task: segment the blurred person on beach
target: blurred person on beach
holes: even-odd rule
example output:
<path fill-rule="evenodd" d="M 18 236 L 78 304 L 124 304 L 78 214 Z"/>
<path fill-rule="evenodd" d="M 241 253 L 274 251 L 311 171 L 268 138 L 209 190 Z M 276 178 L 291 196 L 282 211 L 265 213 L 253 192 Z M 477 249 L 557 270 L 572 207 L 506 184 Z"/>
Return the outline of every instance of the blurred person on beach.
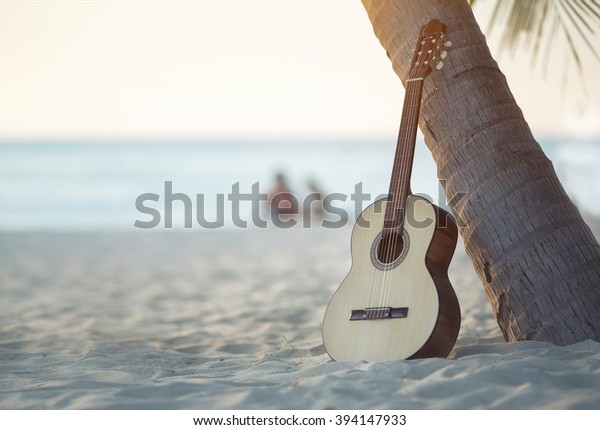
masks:
<path fill-rule="evenodd" d="M 286 177 L 282 172 L 278 172 L 275 177 L 275 184 L 273 189 L 269 194 L 268 199 L 268 203 L 270 211 L 273 216 L 295 217 L 299 213 L 298 204 L 298 199 L 295 197 L 287 183 Z"/>
<path fill-rule="evenodd" d="M 324 211 L 323 202 L 324 194 L 321 188 L 313 178 L 308 180 L 307 184 L 310 191 L 310 195 L 314 197 L 310 199 L 310 207 L 304 208 L 305 216 L 314 216 L 321 219 L 324 215 Z"/>

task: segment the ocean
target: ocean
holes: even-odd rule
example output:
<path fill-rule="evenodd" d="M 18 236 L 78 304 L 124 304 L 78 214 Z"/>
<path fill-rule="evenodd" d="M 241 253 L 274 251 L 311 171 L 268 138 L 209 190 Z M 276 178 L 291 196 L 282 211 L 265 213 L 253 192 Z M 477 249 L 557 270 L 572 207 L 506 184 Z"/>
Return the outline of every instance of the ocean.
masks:
<path fill-rule="evenodd" d="M 230 195 L 235 192 L 248 195 L 254 190 L 265 194 L 273 189 L 275 175 L 279 172 L 284 174 L 290 187 L 301 203 L 310 192 L 309 183 L 314 182 L 325 195 L 334 194 L 333 205 L 346 214 L 351 225 L 357 211 L 387 191 L 396 141 L 370 140 L 317 140 L 271 139 L 266 140 L 106 141 L 72 141 L 0 142 L 0 230 L 21 231 L 108 230 L 137 230 L 136 221 L 148 224 L 154 219 L 152 213 L 161 215 L 155 229 L 166 229 L 166 210 L 164 203 L 167 192 L 184 194 L 190 198 L 191 205 L 178 200 L 172 203 L 172 225 L 174 229 L 186 228 L 186 210 L 193 213 L 192 228 L 202 229 L 197 220 L 199 198 L 203 201 L 202 218 L 208 221 L 224 218 L 223 228 L 236 228 Z M 600 215 L 600 139 L 569 140 L 547 139 L 540 141 L 543 149 L 552 161 L 565 188 L 583 213 Z M 418 140 L 412 182 L 413 192 L 428 195 L 436 204 L 444 205 L 444 199 L 437 180 L 435 166 L 423 141 Z M 252 201 L 240 202 L 238 218 L 252 226 Z M 364 195 L 358 207 L 356 198 L 351 196 L 359 191 Z M 158 195 L 158 201 L 146 199 L 150 195 Z"/>

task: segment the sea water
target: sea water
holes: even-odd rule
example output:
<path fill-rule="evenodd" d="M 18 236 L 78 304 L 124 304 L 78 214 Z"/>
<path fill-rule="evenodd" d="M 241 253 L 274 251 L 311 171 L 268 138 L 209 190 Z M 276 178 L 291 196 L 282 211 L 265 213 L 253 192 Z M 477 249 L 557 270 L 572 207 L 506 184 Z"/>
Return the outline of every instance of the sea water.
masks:
<path fill-rule="evenodd" d="M 136 207 L 136 201 L 144 194 L 158 194 L 159 201 L 148 201 L 144 204 L 159 211 L 164 219 L 165 186 L 169 181 L 173 192 L 190 196 L 194 218 L 193 228 L 201 228 L 196 221 L 198 195 L 204 200 L 203 219 L 216 221 L 218 211 L 223 210 L 224 228 L 233 228 L 231 195 L 236 185 L 240 193 L 250 194 L 254 183 L 260 193 L 268 193 L 273 187 L 275 174 L 284 173 L 289 186 L 300 202 L 311 192 L 308 184 L 313 181 L 325 195 L 334 194 L 332 205 L 347 214 L 350 225 L 361 208 L 388 191 L 395 142 L 378 139 L 368 140 L 311 140 L 289 139 L 249 140 L 204 140 L 178 141 L 58 141 L 16 142 L 5 141 L 0 143 L 0 230 L 46 230 L 135 229 L 135 221 L 147 221 L 151 218 Z M 543 149 L 552 161 L 563 185 L 582 212 L 600 215 L 600 139 L 561 140 L 547 139 L 541 142 Z M 426 195 L 437 204 L 443 206 L 445 198 L 437 180 L 435 165 L 423 141 L 418 139 L 412 181 L 412 191 Z M 185 203 L 173 201 L 173 228 L 185 228 Z M 239 218 L 252 223 L 252 203 L 244 200 L 239 207 Z M 359 190 L 363 195 L 358 206 L 355 194 Z M 156 228 L 165 229 L 162 219 Z"/>

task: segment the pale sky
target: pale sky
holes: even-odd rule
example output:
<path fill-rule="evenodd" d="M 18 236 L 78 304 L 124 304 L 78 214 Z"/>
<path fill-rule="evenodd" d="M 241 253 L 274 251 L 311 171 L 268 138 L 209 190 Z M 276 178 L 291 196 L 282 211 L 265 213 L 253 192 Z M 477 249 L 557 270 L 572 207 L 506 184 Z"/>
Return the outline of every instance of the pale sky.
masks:
<path fill-rule="evenodd" d="M 202 0 L 194 1 L 0 1 L 0 139 L 83 138 L 278 137 L 378 137 L 396 134 L 404 91 L 372 29 L 360 0 Z M 560 80 L 562 69 L 550 71 L 553 78 L 543 82 L 540 73 L 530 72 L 526 55 L 511 61 L 506 54 L 499 61 L 525 117 L 537 136 L 600 136 L 600 63 L 586 60 L 586 94 L 574 78 L 565 97 L 561 97 Z M 481 25 L 487 24 L 485 2 L 478 11 Z"/>

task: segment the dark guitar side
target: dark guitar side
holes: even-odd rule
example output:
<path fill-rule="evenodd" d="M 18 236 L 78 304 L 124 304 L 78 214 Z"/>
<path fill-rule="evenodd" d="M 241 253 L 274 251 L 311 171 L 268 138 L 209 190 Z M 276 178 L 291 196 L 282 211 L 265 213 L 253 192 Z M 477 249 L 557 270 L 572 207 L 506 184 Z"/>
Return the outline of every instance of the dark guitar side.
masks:
<path fill-rule="evenodd" d="M 448 277 L 448 268 L 455 250 L 458 237 L 458 230 L 456 222 L 451 214 L 435 205 L 430 203 L 436 214 L 436 228 L 426 255 L 426 266 L 433 280 L 438 293 L 439 303 L 439 312 L 436 324 L 430 337 L 420 349 L 407 359 L 414 359 L 430 357 L 447 357 L 454 345 L 460 329 L 461 317 L 461 312 L 458 300 Z"/>

